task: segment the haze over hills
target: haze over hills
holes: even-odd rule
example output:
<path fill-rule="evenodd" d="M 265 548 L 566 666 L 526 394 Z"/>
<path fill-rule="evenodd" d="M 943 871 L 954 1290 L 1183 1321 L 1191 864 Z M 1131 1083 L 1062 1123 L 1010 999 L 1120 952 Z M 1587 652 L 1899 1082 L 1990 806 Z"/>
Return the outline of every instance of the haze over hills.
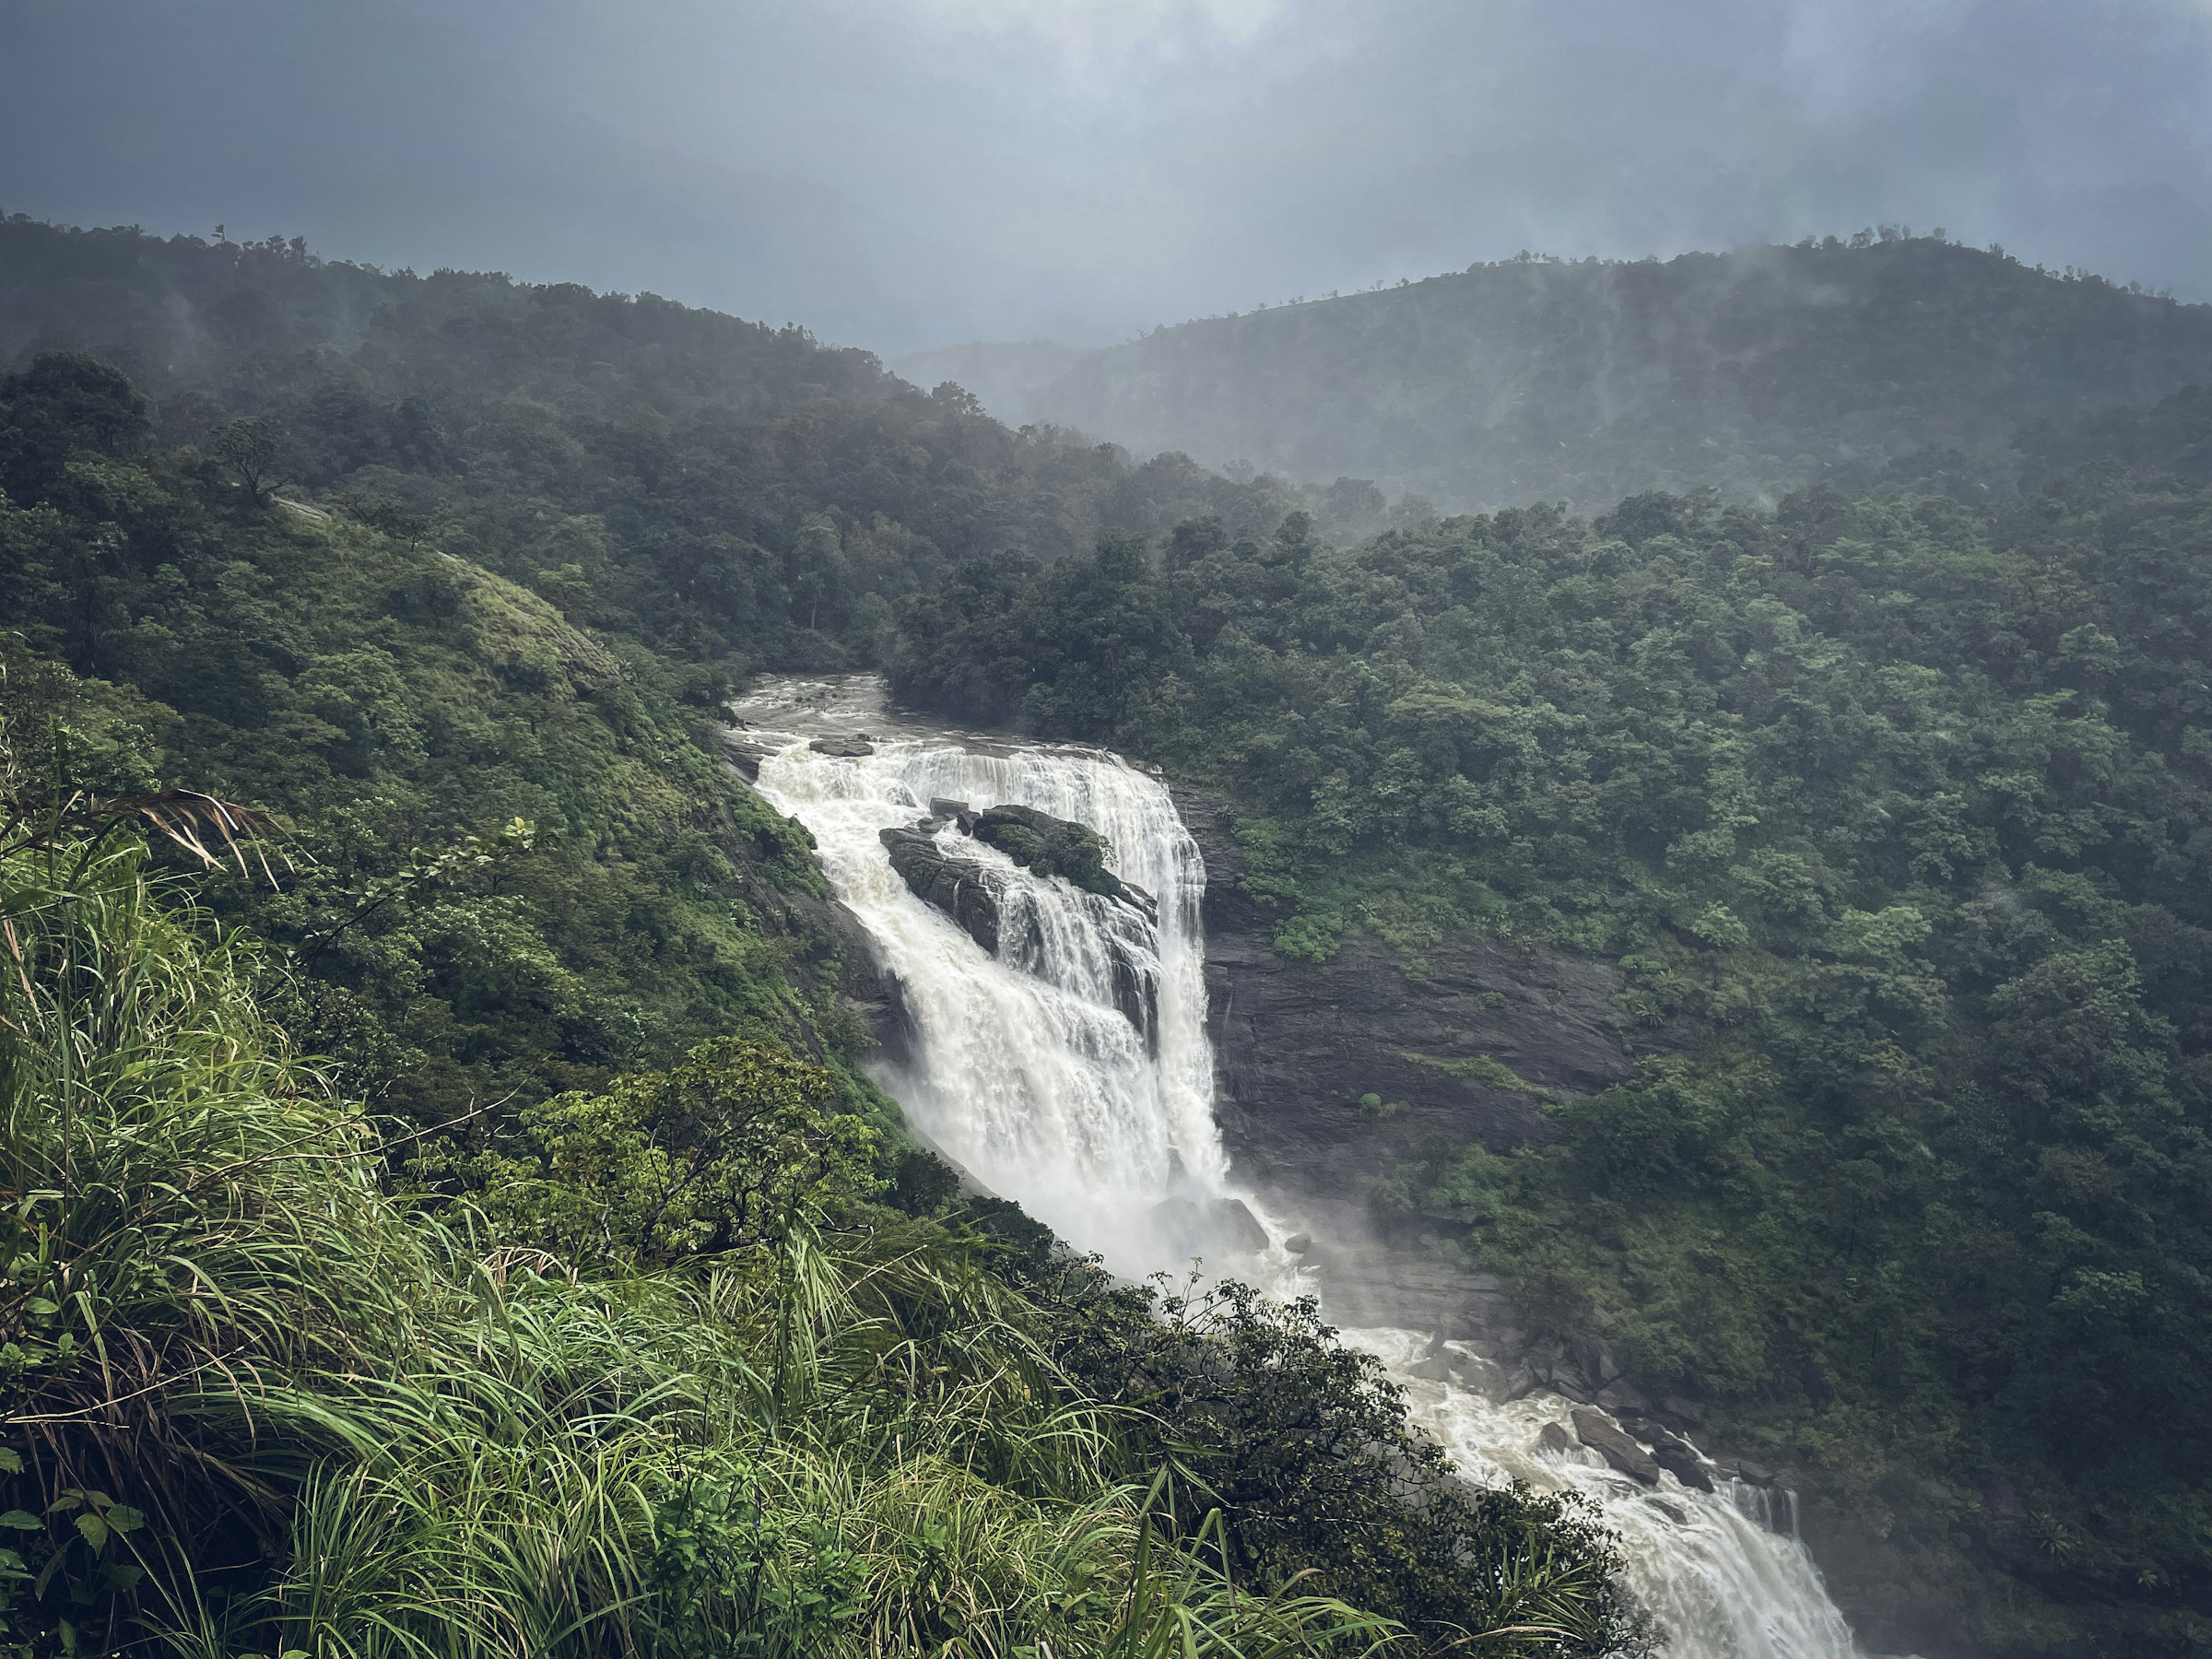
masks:
<path fill-rule="evenodd" d="M 1115 347 L 1058 357 L 1040 345 L 959 347 L 900 359 L 894 367 L 924 383 L 954 377 L 1008 423 L 1055 422 L 1143 452 L 1181 451 L 1211 466 L 1242 463 L 1313 486 L 1355 477 L 1453 512 L 1554 500 L 1594 512 L 1641 489 L 1718 487 L 1728 499 L 1761 502 L 1809 483 L 1936 488 L 1970 496 L 2007 493 L 2019 465 L 2012 440 L 2024 424 L 2163 397 L 2212 369 L 2212 309 L 2113 285 L 2091 274 L 2053 273 L 1939 239 L 1887 234 L 1634 263 L 1511 261 L 1382 289 L 1184 323 Z"/>
<path fill-rule="evenodd" d="M 833 0 L 827 4 L 137 6 L 0 5 L 0 1659 L 2212 1659 L 2212 1 Z"/>
<path fill-rule="evenodd" d="M 155 402 L 160 442 L 199 442 L 229 417 L 264 422 L 284 478 L 431 525 L 446 546 L 524 582 L 565 581 L 598 625 L 642 630 L 696 660 L 818 665 L 874 651 L 899 597 L 967 560 L 1018 548 L 1045 560 L 1088 549 L 1104 532 L 1156 533 L 1204 512 L 1242 530 L 1272 528 L 1296 499 L 1275 481 L 1230 482 L 1174 457 L 1133 467 L 1124 455 L 1009 431 L 961 395 L 924 396 L 865 352 L 649 295 L 601 295 L 577 284 L 525 285 L 499 273 L 389 271 L 315 255 L 295 238 L 244 245 L 49 225 L 17 215 L 0 220 L 0 362 L 28 363 L 41 351 L 83 351 L 121 368 Z"/>

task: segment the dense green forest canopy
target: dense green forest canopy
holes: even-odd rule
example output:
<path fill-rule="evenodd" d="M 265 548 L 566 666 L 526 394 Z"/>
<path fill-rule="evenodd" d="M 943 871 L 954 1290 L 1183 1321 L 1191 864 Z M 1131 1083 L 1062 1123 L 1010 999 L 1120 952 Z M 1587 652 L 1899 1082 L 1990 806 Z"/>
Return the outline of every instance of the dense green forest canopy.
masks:
<path fill-rule="evenodd" d="M 661 300 L 445 270 L 425 276 L 318 259 L 297 240 L 244 245 L 54 227 L 17 216 L 0 221 L 0 362 L 76 349 L 120 367 L 150 401 L 158 442 L 206 444 L 224 422 L 244 417 L 265 423 L 271 478 L 344 497 L 370 519 L 556 596 L 571 616 L 700 664 L 826 665 L 867 659 L 889 627 L 891 605 L 961 560 L 1014 547 L 1048 559 L 1089 547 L 1101 531 L 1157 533 L 1197 511 L 1253 530 L 1271 526 L 1295 500 L 1277 480 L 1230 481 L 1172 455 L 1133 465 L 1124 453 L 1041 428 L 1016 432 L 985 417 L 957 386 L 925 394 L 887 373 L 869 353 L 824 347 L 798 327 L 773 328 Z"/>
<path fill-rule="evenodd" d="M 1592 512 L 1638 492 L 1719 488 L 1729 500 L 1771 502 L 1788 490 L 1824 482 L 1849 488 L 1906 486 L 1981 500 L 2012 492 L 2017 429 L 2042 418 L 2070 422 L 2098 405 L 2144 405 L 2205 377 L 2212 361 L 2212 307 L 2180 304 L 2083 273 L 2042 271 L 2003 255 L 1888 229 L 1853 238 L 1630 263 L 1524 258 L 1385 288 L 1184 323 L 1057 366 L 1032 347 L 966 349 L 979 388 L 1027 372 L 1035 380 L 1001 405 L 1147 450 L 1182 451 L 1217 466 L 1241 461 L 1312 486 L 1347 477 L 1463 511 L 1559 500 Z"/>
<path fill-rule="evenodd" d="M 50 355 L 0 383 L 0 655 L 6 703 L 56 746 L 40 763 L 73 785 L 125 794 L 169 783 L 216 792 L 276 811 L 299 842 L 298 869 L 277 893 L 245 886 L 210 895 L 306 964 L 290 1018 L 304 1041 L 347 1062 L 349 1089 L 427 1122 L 594 1082 L 715 1035 L 759 1034 L 819 1053 L 838 1046 L 834 955 L 800 912 L 821 888 L 804 835 L 736 784 L 704 741 L 682 667 L 576 629 L 544 597 L 426 543 L 406 541 L 345 516 L 313 516 L 259 500 L 198 449 L 147 453 L 147 406 L 118 371 L 83 358 Z"/>
<path fill-rule="evenodd" d="M 1980 1638 L 2006 1653 L 2198 1653 L 2212 1630 L 2212 1462 L 2192 1419 L 2212 1347 L 2212 483 L 2204 473 L 2205 395 L 2191 391 L 2145 413 L 2045 440 L 2080 468 L 2013 509 L 1810 492 L 1763 513 L 1698 496 L 1641 495 L 1591 521 L 1545 508 L 1447 520 L 1333 550 L 1298 516 L 1266 537 L 1193 522 L 1155 550 L 1127 540 L 1047 568 L 1011 559 L 972 566 L 910 610 L 894 674 L 903 695 L 949 712 L 1116 743 L 1220 789 L 1237 811 L 1250 896 L 1275 910 L 1278 950 L 1321 959 L 1349 928 L 1378 934 L 1413 958 L 1453 929 L 1483 927 L 1617 959 L 1630 976 L 1624 1013 L 1658 1051 L 1632 1084 L 1554 1109 L 1549 1146 L 1408 1145 L 1378 1205 L 1524 1284 L 1535 1316 L 1569 1332 L 1601 1324 L 1641 1387 L 1705 1400 L 1819 1477 L 1849 1528 L 1903 1546 L 1911 1583 L 1853 1597 L 1893 1614 L 1964 1586 L 1979 1603 Z M 2086 458 L 2103 441 L 2142 467 Z"/>

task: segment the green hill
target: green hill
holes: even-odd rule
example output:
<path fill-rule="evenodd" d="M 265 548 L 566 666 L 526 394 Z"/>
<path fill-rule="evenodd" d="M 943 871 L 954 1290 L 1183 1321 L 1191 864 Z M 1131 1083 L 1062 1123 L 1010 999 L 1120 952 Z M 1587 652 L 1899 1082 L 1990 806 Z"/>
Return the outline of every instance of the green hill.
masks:
<path fill-rule="evenodd" d="M 1023 385 L 1010 418 L 1058 421 L 1140 451 L 1182 451 L 1217 466 L 1241 461 L 1314 486 L 1349 476 L 1460 511 L 1558 500 L 1594 512 L 1637 491 L 1718 487 L 1729 499 L 1757 502 L 1823 480 L 1848 488 L 1902 483 L 1978 495 L 2006 492 L 2018 465 L 2010 442 L 2022 425 L 2107 405 L 2148 403 L 2205 377 L 2212 364 L 2212 310 L 2118 288 L 2094 276 L 2048 273 L 2001 255 L 1927 238 L 1865 239 L 1632 263 L 1513 261 L 1373 291 L 1186 323 L 1081 358 L 1061 373 Z"/>
<path fill-rule="evenodd" d="M 276 477 L 346 502 L 409 540 L 429 540 L 552 596 L 571 616 L 727 671 L 767 663 L 826 666 L 868 658 L 888 629 L 892 605 L 961 560 L 1014 549 L 1048 560 L 1088 548 L 1102 531 L 1157 532 L 1198 511 L 1257 530 L 1272 525 L 1293 501 L 1271 480 L 1237 485 L 1174 457 L 1134 466 L 1114 450 L 1010 431 L 954 389 L 928 396 L 889 374 L 869 354 L 650 296 L 599 295 L 575 285 L 530 286 L 496 274 L 391 272 L 318 258 L 295 241 L 246 246 L 55 227 L 18 216 L 0 221 L 0 363 L 24 364 L 41 351 L 82 351 L 122 368 L 153 404 L 158 443 L 203 443 L 225 419 L 251 417 L 266 428 Z"/>
<path fill-rule="evenodd" d="M 1427 523 L 1335 550 L 1300 516 L 1265 539 L 1184 525 L 1156 562 L 1129 542 L 1051 567 L 966 572 L 910 614 L 893 678 L 907 697 L 970 717 L 1021 715 L 1048 734 L 1114 743 L 1219 792 L 1243 853 L 1241 885 L 1288 959 L 1326 959 L 1348 932 L 1382 940 L 1420 974 L 1430 948 L 1473 930 L 1618 962 L 1621 1020 L 1657 1050 L 1628 1084 L 1546 1109 L 1555 1137 L 1510 1148 L 1363 1128 L 1375 1217 L 1405 1241 L 1512 1277 L 1533 1323 L 1570 1343 L 1604 1334 L 1636 1388 L 1704 1403 L 1707 1425 L 1806 1487 L 1806 1534 L 1863 1638 L 1879 1652 L 2197 1655 L 2212 1650 L 2212 1445 L 2188 1431 L 2212 1350 L 2212 479 L 2203 467 L 2206 399 L 2192 390 L 2141 413 L 2040 435 L 2078 469 L 2010 506 L 1806 491 L 1770 512 L 1652 494 L 1584 520 L 1547 506 Z"/>

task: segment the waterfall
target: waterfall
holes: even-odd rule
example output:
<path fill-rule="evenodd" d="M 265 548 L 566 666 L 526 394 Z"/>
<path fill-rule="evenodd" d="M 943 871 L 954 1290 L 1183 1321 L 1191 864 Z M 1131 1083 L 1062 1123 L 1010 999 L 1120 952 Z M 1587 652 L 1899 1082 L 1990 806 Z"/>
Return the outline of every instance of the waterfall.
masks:
<path fill-rule="evenodd" d="M 1132 1274 L 1176 1262 L 1192 1230 L 1179 1199 L 1196 1208 L 1226 1195 L 1227 1163 L 1213 1120 L 1199 912 L 1205 880 L 1200 854 L 1159 783 L 1097 752 L 1030 747 L 990 754 L 930 737 L 886 736 L 868 756 L 827 757 L 812 751 L 801 732 L 761 760 L 758 783 L 763 795 L 808 827 L 832 888 L 866 927 L 899 982 L 913 1028 L 915 1064 L 885 1080 L 921 1133 L 988 1187 L 1018 1200 L 1067 1240 Z M 950 919 L 916 898 L 892 866 L 880 832 L 914 826 L 936 800 L 1026 806 L 1100 831 L 1114 875 L 1151 895 L 1159 917 L 1146 944 L 1154 960 L 1155 1030 L 1144 1032 L 1123 1012 L 1106 927 L 1129 927 L 1131 907 L 1030 877 L 996 850 L 971 841 L 960 850 L 995 873 L 1019 919 L 993 958 Z M 883 715 L 832 703 L 842 730 L 884 724 Z M 785 709 L 784 720 L 818 729 L 822 719 Z M 777 711 L 753 702 L 743 707 L 764 723 Z"/>
<path fill-rule="evenodd" d="M 1278 1241 L 1300 1227 L 1261 1195 L 1236 1188 L 1212 1113 L 1213 1064 L 1206 1033 L 1202 917 L 1204 862 L 1162 785 L 1109 753 L 1077 747 L 1007 743 L 928 729 L 887 713 L 879 679 L 854 675 L 830 681 L 774 681 L 735 707 L 759 763 L 759 792 L 811 830 L 825 876 L 868 932 L 900 986 L 912 1029 L 910 1060 L 880 1076 L 919 1132 L 974 1177 L 1125 1275 L 1184 1268 L 1195 1253 L 1284 1295 L 1313 1288 Z M 1569 1425 L 1569 1401 L 1545 1394 L 1500 1405 L 1480 1387 L 1486 1361 L 1433 1338 L 1397 1329 L 1347 1329 L 1345 1339 L 1372 1350 L 1406 1390 L 1410 1407 L 1472 1479 L 1580 1492 L 1622 1541 L 1630 1590 L 1665 1627 L 1675 1659 L 1850 1659 L 1858 1652 L 1801 1543 L 1775 1529 L 1767 1494 L 1730 1486 L 1706 1495 L 1667 1476 L 1645 1489 L 1578 1444 L 1541 1443 L 1546 1424 Z M 1099 831 L 1113 875 L 1156 902 L 1157 923 L 1131 904 L 1036 876 L 935 816 L 936 804 L 1027 806 Z M 913 892 L 893 867 L 882 833 L 920 830 L 988 884 L 1003 917 L 994 952 Z M 1151 980 L 1152 1030 L 1131 1018 L 1117 967 L 1135 959 Z"/>

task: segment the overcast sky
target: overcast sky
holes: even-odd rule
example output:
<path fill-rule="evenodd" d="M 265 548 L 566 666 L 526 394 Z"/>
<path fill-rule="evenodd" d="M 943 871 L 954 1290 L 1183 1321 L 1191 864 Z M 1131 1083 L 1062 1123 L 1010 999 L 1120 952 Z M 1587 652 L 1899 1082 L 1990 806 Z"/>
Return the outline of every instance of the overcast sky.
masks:
<path fill-rule="evenodd" d="M 1634 257 L 1898 222 L 2212 300 L 2212 0 L 0 0 L 0 209 L 62 220 L 249 236 L 303 234 L 319 253 L 426 270 L 445 265 L 669 295 L 887 352 L 981 338 L 1111 341 L 1157 323 L 1453 268 L 1522 250 Z"/>

